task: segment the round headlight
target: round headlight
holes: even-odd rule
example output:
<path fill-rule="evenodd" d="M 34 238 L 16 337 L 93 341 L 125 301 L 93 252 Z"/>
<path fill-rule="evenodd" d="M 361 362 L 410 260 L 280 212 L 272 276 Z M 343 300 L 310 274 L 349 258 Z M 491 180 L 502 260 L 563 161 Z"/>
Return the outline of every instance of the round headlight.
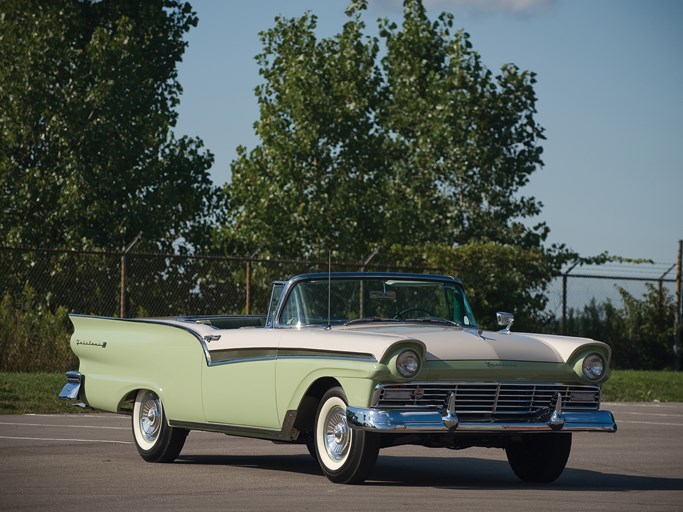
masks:
<path fill-rule="evenodd" d="M 399 354 L 396 360 L 396 367 L 399 374 L 404 377 L 408 378 L 412 378 L 419 372 L 421 364 L 419 356 L 412 350 L 405 350 Z"/>
<path fill-rule="evenodd" d="M 605 360 L 602 356 L 596 353 L 594 353 L 587 356 L 584 360 L 582 366 L 584 375 L 591 380 L 598 380 L 604 375 L 606 368 Z"/>

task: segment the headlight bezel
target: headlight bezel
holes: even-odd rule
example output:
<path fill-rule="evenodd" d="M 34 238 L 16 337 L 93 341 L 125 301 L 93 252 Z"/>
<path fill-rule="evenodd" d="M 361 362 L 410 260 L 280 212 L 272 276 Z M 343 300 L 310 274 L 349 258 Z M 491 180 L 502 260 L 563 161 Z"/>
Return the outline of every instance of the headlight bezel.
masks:
<path fill-rule="evenodd" d="M 420 355 L 412 348 L 403 349 L 396 357 L 395 362 L 395 367 L 398 374 L 402 377 L 408 379 L 416 377 L 420 372 L 422 365 L 422 361 Z"/>
<path fill-rule="evenodd" d="M 597 352 L 591 352 L 584 357 L 581 363 L 581 367 L 584 377 L 593 382 L 599 381 L 605 377 L 607 370 L 607 362 L 604 356 Z"/>

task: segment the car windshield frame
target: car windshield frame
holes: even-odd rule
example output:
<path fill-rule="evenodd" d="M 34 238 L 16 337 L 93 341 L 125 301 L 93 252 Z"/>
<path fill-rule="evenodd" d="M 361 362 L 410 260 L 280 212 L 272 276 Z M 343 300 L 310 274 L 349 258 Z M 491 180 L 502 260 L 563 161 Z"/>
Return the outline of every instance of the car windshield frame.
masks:
<path fill-rule="evenodd" d="M 281 328 L 328 327 L 383 322 L 423 325 L 459 326 L 469 328 L 478 328 L 476 320 L 460 280 L 449 276 L 421 274 L 391 273 L 338 272 L 299 275 L 286 282 L 277 305 L 272 326 Z"/>

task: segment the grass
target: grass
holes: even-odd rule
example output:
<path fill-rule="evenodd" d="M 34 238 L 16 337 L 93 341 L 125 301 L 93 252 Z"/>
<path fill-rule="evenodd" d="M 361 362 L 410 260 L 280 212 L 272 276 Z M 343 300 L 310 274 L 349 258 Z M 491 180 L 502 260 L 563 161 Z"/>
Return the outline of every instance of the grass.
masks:
<path fill-rule="evenodd" d="M 49 414 L 82 413 L 90 411 L 60 400 L 56 397 L 66 381 L 63 373 L 24 373 L 0 372 L 0 414 Z M 603 401 L 634 402 L 683 402 L 683 372 L 658 372 L 625 370 L 613 372 L 612 377 L 604 387 Z"/>
<path fill-rule="evenodd" d="M 613 372 L 612 376 L 603 389 L 603 401 L 624 402 L 683 402 L 683 372 L 622 370 Z"/>
<path fill-rule="evenodd" d="M 0 414 L 50 414 L 81 413 L 90 410 L 74 406 L 57 398 L 59 393 L 66 382 L 66 378 L 63 373 L 26 373 L 0 372 Z"/>

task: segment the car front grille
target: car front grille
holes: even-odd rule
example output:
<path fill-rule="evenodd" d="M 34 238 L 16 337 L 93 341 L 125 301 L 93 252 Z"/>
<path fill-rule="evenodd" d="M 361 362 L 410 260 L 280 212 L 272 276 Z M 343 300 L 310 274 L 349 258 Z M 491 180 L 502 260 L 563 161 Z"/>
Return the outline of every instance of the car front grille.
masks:
<path fill-rule="evenodd" d="M 373 395 L 372 407 L 392 409 L 411 408 L 445 408 L 450 394 L 455 392 L 455 403 L 456 413 L 462 421 L 488 419 L 492 420 L 515 417 L 530 418 L 545 414 L 556 405 L 558 392 L 562 398 L 562 411 L 595 411 L 599 409 L 600 401 L 600 386 L 571 385 L 548 383 L 496 383 L 450 382 L 448 383 L 422 383 L 378 385 Z"/>

